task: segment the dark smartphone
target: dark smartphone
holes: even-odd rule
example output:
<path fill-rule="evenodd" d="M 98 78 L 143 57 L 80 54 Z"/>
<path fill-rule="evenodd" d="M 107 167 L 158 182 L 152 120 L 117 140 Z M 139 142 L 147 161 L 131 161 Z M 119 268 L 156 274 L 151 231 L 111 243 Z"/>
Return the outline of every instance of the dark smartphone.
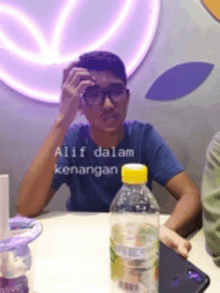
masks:
<path fill-rule="evenodd" d="M 202 271 L 190 262 L 182 257 L 173 250 L 164 245 L 161 241 L 160 243 L 160 250 L 159 273 L 159 293 L 197 293 L 204 292 L 207 287 L 208 287 L 210 283 L 210 279 L 208 275 L 207 275 Z"/>

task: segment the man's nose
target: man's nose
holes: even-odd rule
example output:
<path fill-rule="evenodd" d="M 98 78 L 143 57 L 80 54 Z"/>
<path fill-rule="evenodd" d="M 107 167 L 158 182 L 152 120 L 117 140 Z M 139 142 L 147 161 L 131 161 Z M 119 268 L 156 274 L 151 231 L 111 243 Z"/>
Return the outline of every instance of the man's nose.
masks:
<path fill-rule="evenodd" d="M 112 102 L 110 98 L 109 93 L 105 95 L 105 97 L 103 105 L 104 108 L 109 108 L 114 107 L 114 104 Z"/>

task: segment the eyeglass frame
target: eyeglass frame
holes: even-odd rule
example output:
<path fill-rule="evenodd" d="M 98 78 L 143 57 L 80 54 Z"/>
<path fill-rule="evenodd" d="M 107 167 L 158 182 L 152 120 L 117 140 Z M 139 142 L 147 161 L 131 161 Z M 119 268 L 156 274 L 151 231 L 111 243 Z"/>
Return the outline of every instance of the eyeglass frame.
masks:
<path fill-rule="evenodd" d="M 116 102 L 113 100 L 112 101 L 111 94 L 111 90 L 110 90 L 106 91 L 102 90 L 104 91 L 101 90 L 100 92 L 102 92 L 102 101 L 99 103 L 93 103 L 95 104 L 88 103 L 87 97 L 86 96 L 86 92 L 82 95 L 82 99 L 83 97 L 84 99 L 88 105 L 100 105 L 104 103 L 106 95 L 108 95 L 112 103 L 115 104 L 119 103 L 125 100 L 125 96 L 124 98 L 122 101 Z M 112 90 L 119 89 L 125 90 L 124 96 L 125 95 L 126 95 L 127 92 L 129 92 L 129 89 L 125 88 L 127 87 L 119 88 L 120 87 L 116 88 L 112 89 Z"/>

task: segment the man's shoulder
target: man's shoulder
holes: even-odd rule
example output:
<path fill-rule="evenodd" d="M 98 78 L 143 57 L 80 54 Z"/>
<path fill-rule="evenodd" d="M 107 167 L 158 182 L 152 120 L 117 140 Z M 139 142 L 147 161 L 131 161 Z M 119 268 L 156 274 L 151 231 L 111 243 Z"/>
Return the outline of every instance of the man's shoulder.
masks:
<path fill-rule="evenodd" d="M 139 149 L 141 151 L 143 148 L 146 152 L 149 148 L 155 148 L 155 146 L 158 146 L 158 141 L 154 139 L 154 133 L 155 135 L 154 127 L 149 123 L 142 122 L 135 120 L 132 121 L 127 121 L 124 123 L 125 131 L 130 141 L 133 145 L 134 150 L 135 149 Z"/>
<path fill-rule="evenodd" d="M 220 132 L 217 132 L 212 138 L 209 144 L 206 152 L 206 156 L 207 160 L 211 160 L 214 156 L 219 162 L 220 160 Z"/>
<path fill-rule="evenodd" d="M 220 132 L 217 132 L 212 138 L 209 144 L 208 149 L 209 150 L 211 151 L 212 150 L 220 151 Z"/>
<path fill-rule="evenodd" d="M 212 141 L 215 141 L 220 144 L 220 132 L 218 132 L 212 137 Z"/>
<path fill-rule="evenodd" d="M 124 125 L 128 130 L 130 132 L 134 132 L 138 134 L 141 131 L 152 131 L 153 127 L 154 128 L 150 123 L 142 122 L 141 122 L 137 120 L 126 120 L 124 121 Z"/>

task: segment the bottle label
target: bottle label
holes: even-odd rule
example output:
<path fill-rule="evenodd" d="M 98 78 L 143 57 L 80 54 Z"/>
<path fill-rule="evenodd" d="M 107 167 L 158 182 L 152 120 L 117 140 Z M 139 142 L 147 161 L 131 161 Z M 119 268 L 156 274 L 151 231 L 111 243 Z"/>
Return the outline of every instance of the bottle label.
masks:
<path fill-rule="evenodd" d="M 144 260 L 147 256 L 147 251 L 146 247 L 132 247 L 124 246 L 120 244 L 115 244 L 115 252 L 124 259 L 131 260 Z"/>
<path fill-rule="evenodd" d="M 116 224 L 112 227 L 110 241 L 111 265 L 111 281 L 114 288 L 113 292 L 122 293 L 122 292 L 137 293 L 158 293 L 159 264 L 158 253 L 158 231 L 151 225 L 147 224 L 143 224 L 135 227 L 134 222 L 126 225 Z"/>
<path fill-rule="evenodd" d="M 28 285 L 28 281 L 26 276 L 22 276 L 22 277 L 11 279 L 6 278 L 2 277 L 0 277 L 0 293 L 28 293 L 29 291 Z"/>

